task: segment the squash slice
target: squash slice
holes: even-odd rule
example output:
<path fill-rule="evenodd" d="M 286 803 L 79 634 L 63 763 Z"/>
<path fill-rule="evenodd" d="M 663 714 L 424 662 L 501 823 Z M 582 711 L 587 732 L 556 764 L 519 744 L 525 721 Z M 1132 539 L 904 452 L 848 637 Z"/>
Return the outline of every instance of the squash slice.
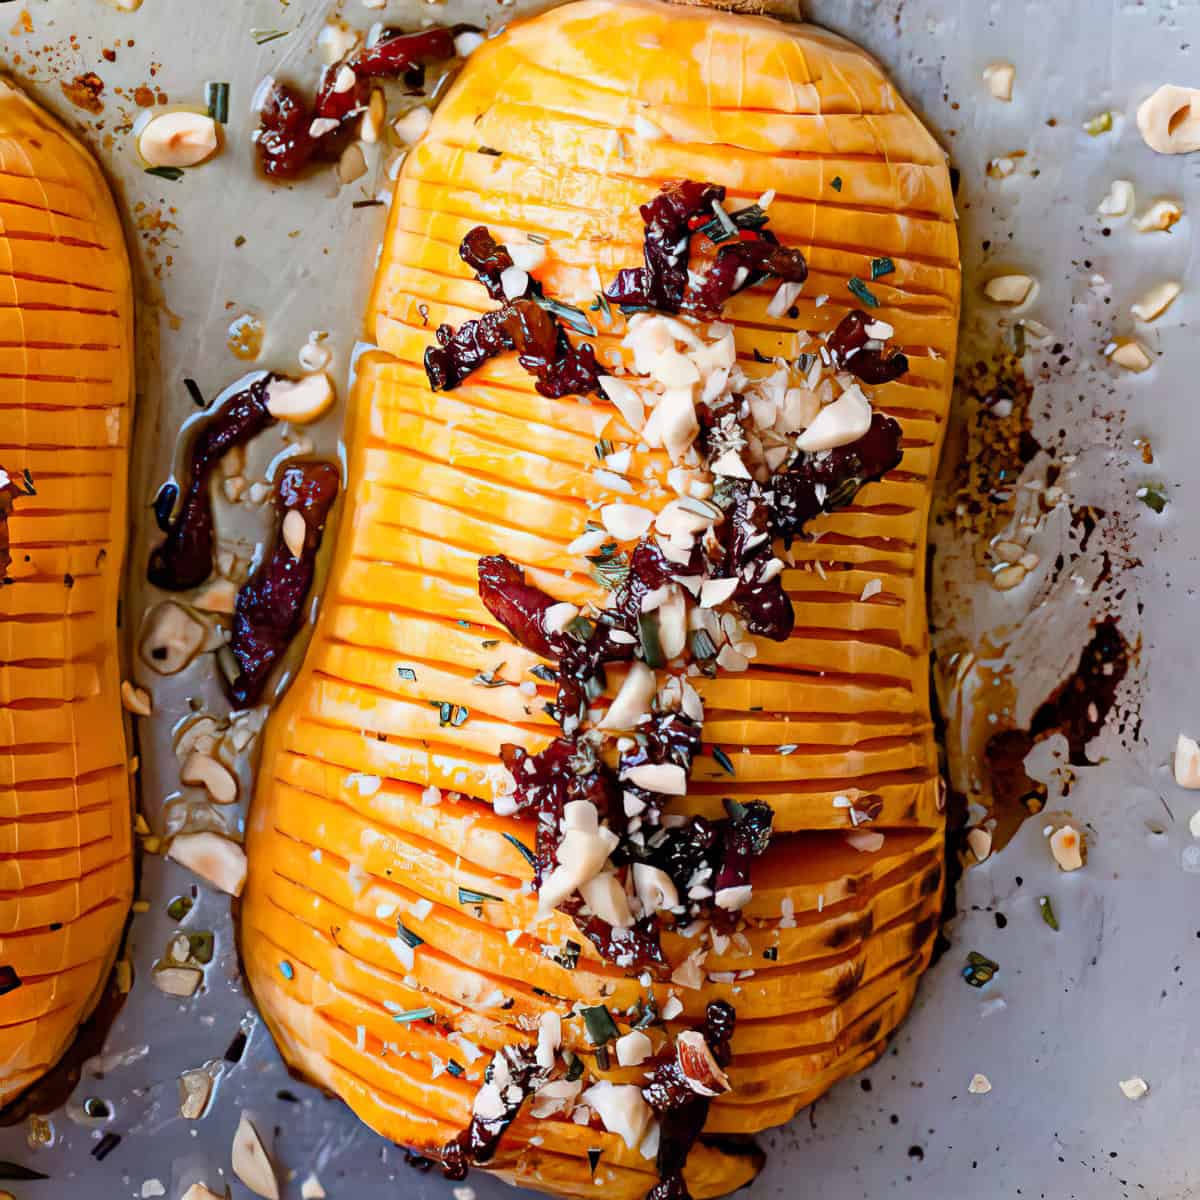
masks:
<path fill-rule="evenodd" d="M 359 358 L 350 421 L 348 507 L 307 661 L 268 723 L 247 838 L 249 869 L 239 927 L 249 982 L 288 1062 L 339 1095 L 381 1135 L 431 1153 L 465 1126 L 492 1051 L 530 1041 L 542 1014 L 604 1003 L 615 1013 L 678 999 L 659 1041 L 697 1024 L 714 998 L 737 1008 L 729 1091 L 711 1103 L 709 1134 L 749 1134 L 786 1120 L 837 1080 L 875 1060 L 906 1011 L 932 948 L 941 899 L 943 820 L 929 703 L 925 602 L 925 524 L 950 395 L 961 277 L 946 157 L 869 57 L 819 29 L 640 0 L 583 0 L 516 24 L 474 53 L 399 176 L 366 324 L 376 349 Z M 761 356 L 796 356 L 804 331 L 829 332 L 859 303 L 846 287 L 877 256 L 893 266 L 869 287 L 910 366 L 903 378 L 873 389 L 874 408 L 900 422 L 902 466 L 863 488 L 847 507 L 815 520 L 782 576 L 796 625 L 784 642 L 762 641 L 748 671 L 695 680 L 706 705 L 705 748 L 672 812 L 720 817 L 724 798 L 771 803 L 776 832 L 756 872 L 740 940 L 717 947 L 698 988 L 621 969 L 585 943 L 575 964 L 555 960 L 553 945 L 578 933 L 561 911 L 538 925 L 529 882 L 533 823 L 493 811 L 496 758 L 506 742 L 539 751 L 557 732 L 542 707 L 554 691 L 528 674 L 540 660 L 492 617 L 476 589 L 478 559 L 504 553 L 554 598 L 579 604 L 600 594 L 572 541 L 611 493 L 594 472 L 597 436 L 629 452 L 634 489 L 654 457 L 603 399 L 541 396 L 512 353 L 491 359 L 448 395 L 432 394 L 421 361 L 439 323 L 458 325 L 494 307 L 457 254 L 464 234 L 485 224 L 499 242 L 545 245 L 544 292 L 587 310 L 602 279 L 640 259 L 643 230 L 637 207 L 680 177 L 724 185 L 731 209 L 772 190 L 771 231 L 807 257 L 811 276 L 788 316 L 770 316 L 771 283 L 741 291 L 724 308 L 747 372 Z M 491 1165 L 509 1180 L 556 1194 L 640 1196 L 655 1182 L 654 1163 L 592 1122 L 531 1118 L 526 1108 L 506 1132 Z M 701 1140 L 685 1175 L 694 1196 L 715 1196 L 747 1182 L 758 1163 Z M 597 1078 L 640 1083 L 641 1072 L 600 1061 L 577 1019 L 563 1022 L 563 1041 Z M 592 340 L 602 363 L 620 354 L 625 322 L 615 311 Z M 662 939 L 672 969 L 695 947 L 677 931 Z M 850 812 L 859 803 L 872 813 L 865 841 Z M 479 687 L 481 671 L 524 686 Z"/>
<path fill-rule="evenodd" d="M 8 523 L 8 584 L 0 592 L 0 982 L 0 1105 L 13 1098 L 58 1061 L 95 1005 L 110 974 L 131 900 L 133 882 L 130 780 L 121 702 L 117 619 L 127 522 L 126 481 L 132 398 L 132 290 L 122 230 L 104 178 L 84 147 L 13 85 L 0 77 L 0 465 L 16 480 L 28 473 L 33 493 L 18 497 Z"/>

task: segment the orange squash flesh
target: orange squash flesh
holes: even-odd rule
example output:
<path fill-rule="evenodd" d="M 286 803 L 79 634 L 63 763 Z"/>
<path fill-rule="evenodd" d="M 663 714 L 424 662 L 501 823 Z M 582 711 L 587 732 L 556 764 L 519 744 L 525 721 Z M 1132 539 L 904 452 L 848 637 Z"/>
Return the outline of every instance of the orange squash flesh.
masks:
<path fill-rule="evenodd" d="M 22 985 L 0 996 L 0 1105 L 15 1097 L 58 1060 L 98 999 L 110 971 L 132 896 L 131 800 L 118 662 L 117 611 L 127 523 L 126 478 L 132 395 L 132 292 L 121 227 L 104 179 L 83 146 L 14 87 L 0 77 L 0 464 L 15 478 L 28 470 L 37 494 L 20 497 L 9 520 L 9 585 L 0 589 L 0 966 L 12 968 Z"/>
<path fill-rule="evenodd" d="M 713 1102 L 707 1132 L 749 1134 L 785 1120 L 840 1078 L 875 1059 L 907 1009 L 930 953 L 940 900 L 943 826 L 927 687 L 924 544 L 927 508 L 948 406 L 960 291 L 954 212 L 944 155 L 869 57 L 818 29 L 639 0 L 583 0 L 515 25 L 474 53 L 400 173 L 367 319 L 377 349 L 359 358 L 348 439 L 350 488 L 329 584 L 305 665 L 268 724 L 250 825 L 241 935 L 249 981 L 285 1056 L 392 1140 L 432 1150 L 463 1127 L 492 1050 L 529 1039 L 541 1012 L 604 1002 L 615 1014 L 650 996 L 683 1002 L 667 1033 L 696 1025 L 710 999 L 725 998 L 737 1009 L 730 1091 Z M 734 208 L 773 188 L 771 230 L 806 254 L 811 270 L 793 318 L 767 315 L 773 284 L 746 290 L 726 306 L 744 369 L 754 374 L 757 354 L 795 356 L 807 332 L 829 332 L 856 302 L 845 282 L 885 255 L 896 269 L 870 286 L 911 367 L 901 380 L 872 389 L 874 406 L 902 425 L 903 463 L 843 510 L 812 522 L 817 539 L 796 544 L 784 580 L 797 620 L 785 643 L 762 642 L 748 671 L 695 681 L 705 703 L 705 748 L 674 811 L 719 816 L 723 797 L 770 802 L 776 834 L 756 870 L 742 940 L 712 954 L 700 989 L 630 977 L 587 946 L 571 971 L 541 952 L 575 930 L 563 913 L 538 924 L 522 845 L 533 844 L 531 823 L 494 814 L 490 771 L 504 742 L 540 749 L 556 732 L 542 708 L 553 689 L 481 688 L 470 681 L 481 670 L 520 684 L 539 660 L 495 624 L 475 589 L 478 558 L 502 552 L 559 600 L 596 598 L 585 560 L 567 550 L 598 503 L 614 499 L 592 472 L 596 437 L 633 450 L 632 480 L 654 460 L 605 400 L 542 397 L 512 354 L 491 360 L 453 393 L 432 395 L 421 364 L 436 325 L 473 318 L 493 306 L 456 253 L 466 231 L 485 223 L 500 242 L 546 239 L 545 293 L 587 309 L 601 280 L 641 260 L 640 205 L 677 177 L 722 183 Z M 654 1164 L 605 1131 L 523 1112 L 502 1140 L 494 1168 L 517 1183 L 564 1195 L 642 1196 L 654 1182 Z M 717 1196 L 749 1180 L 755 1161 L 700 1144 L 686 1174 L 695 1196 Z M 578 1021 L 565 1021 L 563 1038 L 598 1077 L 638 1083 L 641 1071 L 599 1067 Z M 842 797 L 871 800 L 882 848 L 859 849 Z M 622 351 L 619 315 L 594 338 L 600 360 Z M 423 940 L 406 967 L 395 952 L 397 919 Z M 394 1021 L 394 1012 L 428 1006 L 444 1027 Z M 442 727 L 436 701 L 470 708 L 463 725 Z M 662 945 L 675 966 L 695 944 L 669 931 Z M 717 745 L 735 764 L 731 777 L 710 752 Z M 667 136 L 639 136 L 639 115 Z M 586 1150 L 604 1147 L 594 1180 Z M 460 887 L 496 898 L 462 903 Z"/>

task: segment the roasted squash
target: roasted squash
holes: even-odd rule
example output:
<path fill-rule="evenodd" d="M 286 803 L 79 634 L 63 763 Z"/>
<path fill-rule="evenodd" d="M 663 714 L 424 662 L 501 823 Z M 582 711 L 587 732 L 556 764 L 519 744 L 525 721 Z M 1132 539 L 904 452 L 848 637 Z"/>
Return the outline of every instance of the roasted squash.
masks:
<path fill-rule="evenodd" d="M 249 876 L 241 916 L 241 944 L 253 993 L 288 1062 L 346 1101 L 372 1128 L 400 1143 L 433 1153 L 467 1124 L 492 1051 L 533 1038 L 543 1013 L 601 1004 L 623 1015 L 653 994 L 672 1034 L 698 1024 L 713 999 L 736 1008 L 729 1090 L 711 1103 L 706 1134 L 749 1134 L 787 1120 L 840 1078 L 874 1061 L 907 1009 L 932 947 L 941 896 L 943 820 L 927 685 L 925 521 L 950 395 L 961 277 L 946 156 L 865 53 L 820 29 L 641 0 L 581 0 L 517 24 L 475 52 L 400 172 L 366 324 L 377 349 L 360 358 L 350 417 L 347 503 L 327 590 L 304 667 L 269 720 L 248 831 Z M 649 454 L 603 398 L 541 395 L 513 353 L 493 358 L 447 397 L 433 394 L 421 363 L 440 323 L 456 326 L 494 307 L 458 255 L 465 234 L 483 224 L 498 242 L 545 245 L 536 275 L 546 293 L 588 310 L 602 281 L 640 259 L 643 230 L 637 207 L 679 178 L 722 184 L 731 208 L 769 193 L 770 230 L 807 257 L 809 278 L 787 313 L 773 316 L 771 283 L 740 291 L 724 309 L 746 372 L 777 356 L 790 360 L 861 304 L 862 278 L 909 364 L 905 377 L 874 389 L 874 408 L 900 422 L 902 465 L 814 524 L 782 576 L 796 619 L 785 641 L 760 640 L 749 670 L 694 680 L 705 702 L 704 751 L 674 812 L 719 817 L 723 799 L 770 802 L 775 826 L 736 939 L 713 943 L 699 988 L 616 967 L 586 942 L 576 964 L 550 953 L 575 928 L 562 912 L 538 938 L 530 879 L 531 822 L 494 812 L 496 756 L 506 742 L 539 750 L 558 732 L 543 707 L 554 691 L 528 674 L 541 660 L 494 617 L 476 589 L 479 559 L 506 554 L 555 599 L 580 605 L 600 594 L 584 554 L 568 548 L 600 505 L 614 499 L 595 454 L 631 449 L 634 501 Z M 558 1194 L 640 1196 L 654 1184 L 654 1162 L 609 1131 L 559 1115 L 537 1119 L 525 1108 L 504 1135 L 492 1166 L 512 1181 Z M 684 1172 L 693 1195 L 718 1196 L 748 1181 L 756 1163 L 704 1139 Z M 639 1079 L 592 1049 L 578 1021 L 566 1022 L 562 1037 L 597 1079 Z M 623 356 L 621 314 L 606 325 L 595 303 L 597 357 Z M 678 929 L 661 938 L 672 969 L 695 947 Z"/>
<path fill-rule="evenodd" d="M 132 290 L 122 229 L 104 178 L 82 145 L 11 83 L 0 79 L 0 463 L 22 490 L 8 520 L 10 563 L 0 597 L 0 676 L 3 756 L 0 760 L 0 1103 L 14 1097 L 56 1063 L 97 1001 L 110 973 L 130 904 L 133 883 L 130 779 L 121 701 L 117 620 L 127 522 L 126 482 L 132 395 Z"/>

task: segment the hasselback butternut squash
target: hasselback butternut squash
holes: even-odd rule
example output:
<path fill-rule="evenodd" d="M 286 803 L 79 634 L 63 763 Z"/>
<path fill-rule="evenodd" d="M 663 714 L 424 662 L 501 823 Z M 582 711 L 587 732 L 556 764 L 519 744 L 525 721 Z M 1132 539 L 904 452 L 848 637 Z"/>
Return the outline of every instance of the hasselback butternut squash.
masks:
<path fill-rule="evenodd" d="M 110 972 L 129 907 L 133 883 L 130 782 L 120 691 L 117 615 L 127 521 L 126 481 L 132 394 L 132 291 L 122 229 L 105 181 L 88 152 L 51 117 L 0 76 L 0 465 L 21 485 L 8 524 L 10 563 L 0 597 L 0 942 L 0 1103 L 13 1098 L 57 1061 L 98 999 Z"/>
<path fill-rule="evenodd" d="M 525 1185 L 564 1195 L 721 1195 L 749 1180 L 758 1163 L 719 1140 L 784 1122 L 838 1079 L 874 1061 L 907 1009 L 931 950 L 941 896 L 943 822 L 927 688 L 924 525 L 950 394 L 960 290 L 954 208 L 944 155 L 870 58 L 819 29 L 639 0 L 582 0 L 514 25 L 474 53 L 399 175 L 366 325 L 377 349 L 360 357 L 351 409 L 346 511 L 317 627 L 302 670 L 268 724 L 251 819 L 240 937 L 249 981 L 285 1057 L 391 1139 L 441 1158 L 451 1173 L 476 1160 Z"/>

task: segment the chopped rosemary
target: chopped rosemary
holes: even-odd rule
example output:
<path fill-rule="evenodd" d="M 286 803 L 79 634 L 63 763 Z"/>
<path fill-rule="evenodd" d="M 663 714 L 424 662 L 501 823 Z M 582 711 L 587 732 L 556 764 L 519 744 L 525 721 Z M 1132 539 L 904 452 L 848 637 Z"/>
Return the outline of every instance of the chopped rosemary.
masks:
<path fill-rule="evenodd" d="M 522 856 L 530 866 L 536 866 L 536 858 L 534 854 L 521 840 L 511 833 L 504 833 L 503 836 Z"/>
<path fill-rule="evenodd" d="M 871 259 L 871 279 L 876 280 L 895 271 L 895 265 L 893 260 L 889 257 L 878 257 Z"/>
<path fill-rule="evenodd" d="M 701 661 L 715 658 L 717 649 L 708 632 L 703 629 L 698 629 L 691 632 L 690 637 L 690 650 L 693 658 Z"/>
<path fill-rule="evenodd" d="M 397 936 L 408 946 L 413 949 L 423 944 L 424 939 L 409 929 L 401 922 L 398 919 L 396 925 Z"/>
<path fill-rule="evenodd" d="M 589 1041 L 592 1046 L 601 1046 L 618 1037 L 620 1032 L 607 1007 L 603 1005 L 581 1008 L 581 1014 Z"/>
<path fill-rule="evenodd" d="M 597 331 L 583 311 L 577 308 L 543 296 L 535 295 L 533 298 L 538 305 L 548 312 L 562 320 L 578 333 L 589 336 L 595 336 Z"/>
<path fill-rule="evenodd" d="M 972 987 L 981 988 L 991 981 L 995 975 L 1000 969 L 999 964 L 976 951 L 970 951 L 967 956 L 967 965 L 962 968 L 962 975 L 965 981 Z"/>
<path fill-rule="evenodd" d="M 287 36 L 289 31 L 266 28 L 252 28 L 250 31 L 251 36 L 257 45 L 264 45 Z"/>
<path fill-rule="evenodd" d="M 601 311 L 607 320 L 611 321 L 612 316 L 610 303 L 602 291 L 596 293 L 596 301 L 593 307 L 593 311 Z"/>
<path fill-rule="evenodd" d="M 416 681 L 417 677 L 415 670 L 409 667 L 397 667 L 398 678 L 403 681 L 410 682 Z"/>
<path fill-rule="evenodd" d="M 442 700 L 430 700 L 428 703 L 439 711 L 439 727 L 451 726 L 457 728 L 462 726 L 469 719 L 470 711 L 467 706 L 455 704 Z"/>
<path fill-rule="evenodd" d="M 422 1020 L 430 1020 L 436 1016 L 435 1010 L 431 1007 L 425 1007 L 403 1011 L 393 1014 L 392 1018 L 394 1022 L 404 1024 Z"/>
<path fill-rule="evenodd" d="M 840 176 L 835 176 L 831 181 L 831 185 L 836 192 L 841 192 L 843 184 Z"/>
<path fill-rule="evenodd" d="M 488 902 L 502 902 L 500 897 L 459 886 L 458 891 L 458 904 L 480 904 Z"/>
<path fill-rule="evenodd" d="M 202 408 L 207 407 L 207 402 L 199 386 L 195 380 L 189 377 L 183 380 L 183 384 L 193 402 L 197 407 Z"/>
<path fill-rule="evenodd" d="M 477 148 L 477 152 L 484 155 L 498 157 L 502 156 L 502 151 L 486 145 L 482 145 Z"/>
<path fill-rule="evenodd" d="M 732 776 L 736 774 L 734 766 L 726 752 L 720 746 L 713 746 L 711 749 L 712 756 L 721 768 L 728 774 Z"/>
<path fill-rule="evenodd" d="M 728 227 L 717 215 L 697 227 L 696 232 L 701 233 L 716 245 L 735 236 L 738 229 L 759 229 L 769 222 L 768 214 L 756 203 L 731 213 L 722 212 L 726 219 L 734 225 L 733 231 L 728 231 Z"/>
<path fill-rule="evenodd" d="M 639 637 L 644 660 L 647 666 L 654 670 L 664 667 L 666 662 L 661 643 L 659 618 L 657 612 L 653 611 L 639 615 Z"/>
<path fill-rule="evenodd" d="M 194 905 L 194 901 L 190 897 L 178 896 L 173 899 L 167 907 L 167 915 L 177 922 L 183 920 L 191 910 Z"/>
<path fill-rule="evenodd" d="M 494 688 L 508 686 L 508 681 L 498 677 L 506 664 L 502 662 L 493 668 L 477 672 L 471 679 L 472 685 Z"/>
<path fill-rule="evenodd" d="M 853 275 L 847 282 L 848 290 L 864 303 L 873 308 L 878 307 L 880 303 L 861 278 Z"/>
<path fill-rule="evenodd" d="M 215 947 L 215 938 L 212 931 L 198 931 L 188 934 L 189 954 L 196 962 L 207 965 L 212 961 Z"/>
<path fill-rule="evenodd" d="M 585 1065 L 582 1059 L 568 1051 L 564 1051 L 564 1059 L 569 1055 L 568 1066 L 566 1077 L 567 1082 L 573 1082 L 579 1080 L 584 1073 Z"/>
<path fill-rule="evenodd" d="M 1135 495 L 1142 503 L 1155 512 L 1161 514 L 1169 503 L 1164 484 L 1153 484 L 1137 488 Z"/>
<path fill-rule="evenodd" d="M 1042 919 L 1046 925 L 1056 932 L 1060 931 L 1060 925 L 1051 901 L 1048 896 L 1040 896 L 1038 902 Z"/>
<path fill-rule="evenodd" d="M 710 203 L 722 237 L 709 239 L 715 241 L 722 241 L 736 238 L 738 234 L 738 226 L 726 211 L 718 200 L 714 199 Z"/>
<path fill-rule="evenodd" d="M 184 172 L 182 168 L 174 166 L 158 166 L 145 168 L 145 174 L 170 181 L 178 181 L 183 178 Z"/>
<path fill-rule="evenodd" d="M 565 631 L 568 635 L 581 642 L 587 642 L 594 632 L 595 626 L 591 620 L 581 615 L 577 615 L 566 627 Z"/>
<path fill-rule="evenodd" d="M 228 82 L 208 81 L 205 86 L 205 101 L 209 116 L 218 123 L 223 124 L 228 123 L 229 109 L 229 98 L 230 86 Z"/>

